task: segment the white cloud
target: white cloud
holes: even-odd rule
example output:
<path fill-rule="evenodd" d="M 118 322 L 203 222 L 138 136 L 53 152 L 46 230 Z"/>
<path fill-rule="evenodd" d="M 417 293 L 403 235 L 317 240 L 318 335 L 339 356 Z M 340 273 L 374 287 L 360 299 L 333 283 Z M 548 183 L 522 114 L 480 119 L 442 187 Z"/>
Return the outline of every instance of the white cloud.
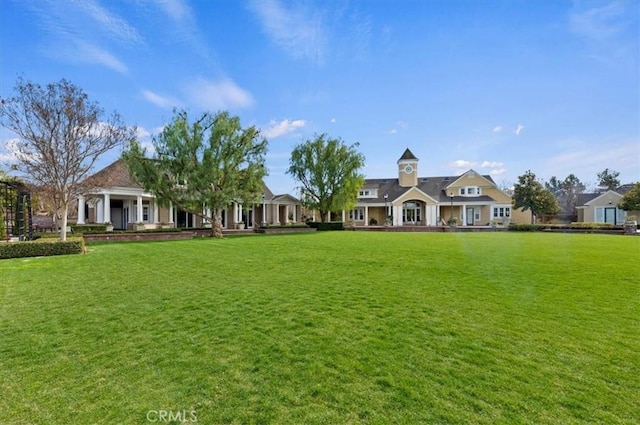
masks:
<path fill-rule="evenodd" d="M 90 62 L 106 66 L 106 67 L 122 74 L 127 74 L 128 70 L 127 66 L 109 52 L 97 46 L 87 45 L 83 47 L 85 57 L 89 63 Z"/>
<path fill-rule="evenodd" d="M 177 22 L 183 21 L 192 18 L 191 10 L 188 5 L 184 1 L 180 0 L 157 0 L 155 1 L 162 10 L 173 20 Z"/>
<path fill-rule="evenodd" d="M 478 164 L 477 163 L 473 161 L 463 160 L 457 160 L 448 164 L 449 169 L 450 168 L 461 169 L 469 169 L 474 167 Z"/>
<path fill-rule="evenodd" d="M 569 16 L 569 21 L 570 29 L 574 34 L 592 39 L 599 40 L 607 39 L 618 34 L 622 30 L 623 23 L 620 19 L 624 17 L 625 11 L 623 5 L 619 2 L 611 2 L 602 6 L 598 6 L 585 9 L 574 9 Z M 583 5 L 594 5 L 588 2 Z"/>
<path fill-rule="evenodd" d="M 523 125 L 519 124 L 518 125 L 515 131 L 514 132 L 518 137 L 524 129 L 525 127 Z"/>
<path fill-rule="evenodd" d="M 497 168 L 499 169 L 494 169 L 490 171 L 490 175 L 494 176 L 498 176 L 502 175 L 506 173 L 506 169 L 504 168 Z"/>
<path fill-rule="evenodd" d="M 302 58 L 317 64 L 323 64 L 327 42 L 327 37 L 322 15 L 319 10 L 306 9 L 299 3 L 295 3 L 296 9 L 286 7 L 278 0 L 269 0 L 259 1 L 255 0 L 249 2 L 249 8 L 257 17 L 268 36 L 282 49 L 295 58 Z"/>
<path fill-rule="evenodd" d="M 585 143 L 574 145 L 571 149 L 544 160 L 544 170 L 539 174 L 548 176 L 557 175 L 567 175 L 567 170 L 586 180 L 590 178 L 595 180 L 597 173 L 607 168 L 614 169 L 623 173 L 623 182 L 635 181 L 640 179 L 640 158 L 640 139 L 622 140 L 613 139 L 592 144 Z M 601 148 L 608 145 L 606 149 Z"/>
<path fill-rule="evenodd" d="M 214 112 L 220 110 L 235 108 L 242 108 L 250 106 L 254 104 L 254 100 L 251 94 L 247 91 L 238 86 L 235 82 L 230 79 L 223 79 L 215 81 L 196 78 L 194 81 L 187 84 L 185 90 L 191 103 L 205 110 Z"/>
<path fill-rule="evenodd" d="M 330 122 L 332 123 L 336 123 L 336 118 L 331 118 Z"/>
<path fill-rule="evenodd" d="M 138 31 L 123 19 L 111 13 L 98 4 L 96 1 L 90 0 L 83 0 L 83 1 L 73 3 L 80 8 L 95 21 L 99 24 L 101 29 L 124 42 L 134 44 L 142 44 L 142 38 Z"/>
<path fill-rule="evenodd" d="M 7 140 L 3 143 L 2 149 L 0 149 L 0 163 L 9 163 L 7 164 L 13 163 L 17 161 L 17 156 L 19 139 L 15 138 Z"/>
<path fill-rule="evenodd" d="M 397 132 L 397 130 L 396 129 L 392 129 L 388 131 L 388 134 L 396 134 Z"/>
<path fill-rule="evenodd" d="M 169 97 L 163 96 L 149 90 L 142 90 L 142 96 L 147 100 L 158 107 L 165 108 L 169 107 L 178 106 L 180 102 L 176 100 Z"/>
<path fill-rule="evenodd" d="M 481 163 L 481 168 L 493 168 L 502 167 L 504 164 L 501 162 L 497 162 L 483 161 L 482 165 Z"/>
<path fill-rule="evenodd" d="M 143 40 L 138 31 L 125 20 L 108 11 L 94 0 L 89 0 L 81 2 L 63 2 L 51 0 L 42 0 L 37 2 L 27 2 L 23 4 L 35 15 L 37 24 L 48 34 L 43 50 L 45 55 L 72 63 L 85 63 L 101 65 L 122 74 L 128 74 L 128 67 L 110 51 L 103 46 L 112 40 L 122 45 L 138 45 L 143 44 Z"/>
<path fill-rule="evenodd" d="M 501 126 L 495 126 L 492 131 L 495 133 L 498 133 L 502 131 L 503 129 L 503 127 Z"/>
<path fill-rule="evenodd" d="M 262 133 L 265 137 L 270 138 L 276 138 L 293 132 L 298 129 L 302 128 L 306 125 L 306 121 L 302 120 L 292 120 L 286 119 L 279 122 L 272 120 L 266 128 L 262 129 Z"/>

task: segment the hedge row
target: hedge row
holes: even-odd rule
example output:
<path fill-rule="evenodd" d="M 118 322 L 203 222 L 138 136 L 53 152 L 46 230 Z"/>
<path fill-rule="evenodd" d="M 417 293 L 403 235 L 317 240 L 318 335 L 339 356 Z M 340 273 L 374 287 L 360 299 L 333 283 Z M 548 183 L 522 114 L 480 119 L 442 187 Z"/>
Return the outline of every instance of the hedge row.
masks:
<path fill-rule="evenodd" d="M 509 231 L 539 231 L 544 229 L 544 226 L 535 224 L 520 224 L 510 223 L 509 226 Z"/>
<path fill-rule="evenodd" d="M 12 242 L 0 243 L 0 259 L 59 255 L 76 254 L 84 253 L 84 241 L 82 237 L 69 238 L 65 241 L 54 240 L 47 238 L 39 239 L 34 241 L 20 242 Z"/>
<path fill-rule="evenodd" d="M 555 230 L 569 230 L 573 229 L 592 230 L 611 230 L 617 227 L 610 223 L 579 222 L 574 222 L 569 225 L 561 224 L 518 224 L 512 223 L 508 226 L 510 231 L 532 231 Z"/>
<path fill-rule="evenodd" d="M 309 222 L 306 224 L 310 227 L 315 228 L 319 231 L 340 230 L 344 230 L 344 223 L 342 222 Z"/>
<path fill-rule="evenodd" d="M 585 222 L 573 222 L 570 224 L 570 228 L 579 229 L 611 229 L 615 226 L 611 223 L 605 223 Z"/>
<path fill-rule="evenodd" d="M 311 227 L 306 224 L 290 224 L 288 225 L 268 225 L 262 226 L 261 224 L 260 228 L 267 229 L 283 229 L 302 228 L 306 228 Z"/>
<path fill-rule="evenodd" d="M 74 224 L 70 226 L 72 233 L 77 234 L 92 234 L 105 233 L 107 228 L 107 224 L 86 224 L 82 225 Z"/>

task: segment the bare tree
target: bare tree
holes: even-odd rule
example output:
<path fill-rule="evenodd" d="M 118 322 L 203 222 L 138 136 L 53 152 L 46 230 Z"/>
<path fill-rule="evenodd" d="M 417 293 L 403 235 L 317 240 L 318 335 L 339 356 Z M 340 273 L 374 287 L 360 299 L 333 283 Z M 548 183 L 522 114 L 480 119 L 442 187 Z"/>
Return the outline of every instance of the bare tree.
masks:
<path fill-rule="evenodd" d="M 135 135 L 135 129 L 124 125 L 119 115 L 115 112 L 108 116 L 98 104 L 89 100 L 88 95 L 79 88 L 65 79 L 43 86 L 19 78 L 16 85 L 14 97 L 0 99 L 0 123 L 19 137 L 15 147 L 16 161 L 14 167 L 35 185 L 46 189 L 61 220 L 61 239 L 65 241 L 68 213 L 70 204 L 80 194 L 90 189 L 87 185 L 87 179 L 99 157 L 110 150 L 133 139 Z"/>

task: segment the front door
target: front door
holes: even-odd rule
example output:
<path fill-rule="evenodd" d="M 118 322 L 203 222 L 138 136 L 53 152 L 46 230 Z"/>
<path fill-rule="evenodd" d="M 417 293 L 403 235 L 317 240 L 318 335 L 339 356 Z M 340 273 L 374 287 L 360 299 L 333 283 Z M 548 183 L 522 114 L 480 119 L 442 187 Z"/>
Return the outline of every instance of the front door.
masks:
<path fill-rule="evenodd" d="M 403 205 L 403 224 L 420 224 L 421 220 L 421 205 L 417 202 L 405 202 Z"/>
<path fill-rule="evenodd" d="M 616 224 L 616 212 L 617 208 L 613 207 L 606 207 L 604 210 L 604 222 L 607 223 Z"/>
<path fill-rule="evenodd" d="M 475 213 L 474 208 L 471 207 L 466 209 L 466 225 L 474 225 L 474 217 Z"/>

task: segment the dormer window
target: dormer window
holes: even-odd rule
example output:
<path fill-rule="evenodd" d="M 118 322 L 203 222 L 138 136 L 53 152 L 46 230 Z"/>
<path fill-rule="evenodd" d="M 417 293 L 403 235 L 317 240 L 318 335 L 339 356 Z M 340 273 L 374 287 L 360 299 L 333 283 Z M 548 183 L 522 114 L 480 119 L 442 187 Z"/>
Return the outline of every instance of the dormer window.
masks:
<path fill-rule="evenodd" d="M 481 188 L 476 186 L 468 186 L 466 187 L 461 187 L 459 190 L 459 194 L 462 196 L 477 196 L 481 195 Z"/>
<path fill-rule="evenodd" d="M 359 193 L 358 197 L 361 198 L 377 198 L 377 190 L 375 189 L 363 189 L 359 191 Z"/>

